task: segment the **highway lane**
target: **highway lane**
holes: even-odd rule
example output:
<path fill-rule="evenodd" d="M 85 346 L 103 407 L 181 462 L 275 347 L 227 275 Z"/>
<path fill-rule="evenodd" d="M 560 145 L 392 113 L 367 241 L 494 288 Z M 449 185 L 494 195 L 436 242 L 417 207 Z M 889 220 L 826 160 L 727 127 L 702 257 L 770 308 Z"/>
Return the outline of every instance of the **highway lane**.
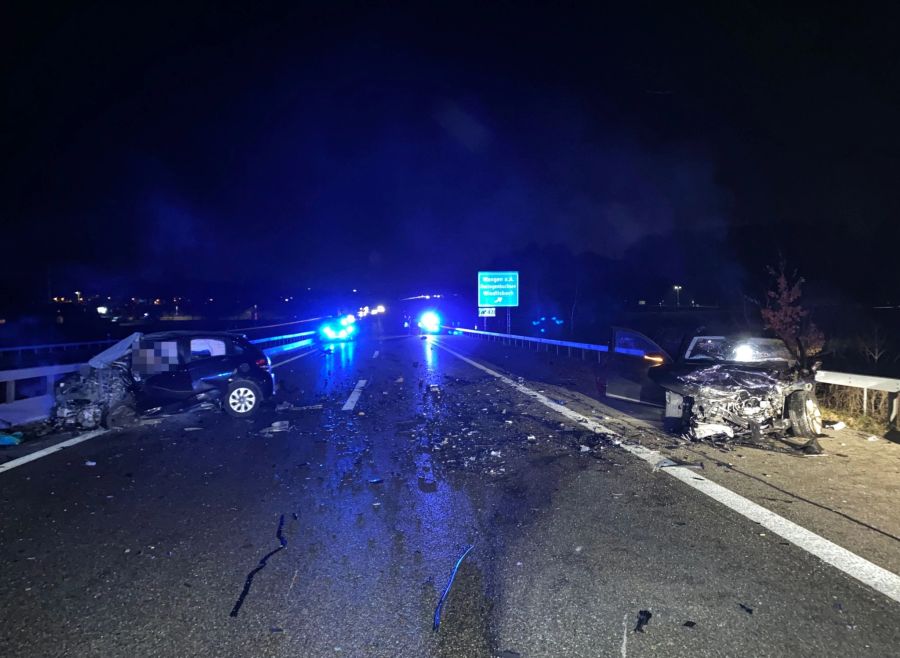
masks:
<path fill-rule="evenodd" d="M 2 655 L 308 656 L 893 655 L 899 639 L 900 606 L 620 450 L 606 437 L 585 431 L 540 403 L 419 337 L 364 336 L 358 341 L 296 359 L 278 369 L 285 399 L 301 409 L 277 413 L 272 407 L 250 422 L 203 410 L 94 439 L 0 475 L 3 522 L 0 528 L 0 612 L 4 620 L 0 641 Z M 432 630 L 435 605 L 460 554 L 473 543 L 449 594 L 438 633 Z M 652 614 L 643 632 L 634 632 L 641 609 Z M 290 421 L 288 432 L 265 432 L 275 421 Z"/>

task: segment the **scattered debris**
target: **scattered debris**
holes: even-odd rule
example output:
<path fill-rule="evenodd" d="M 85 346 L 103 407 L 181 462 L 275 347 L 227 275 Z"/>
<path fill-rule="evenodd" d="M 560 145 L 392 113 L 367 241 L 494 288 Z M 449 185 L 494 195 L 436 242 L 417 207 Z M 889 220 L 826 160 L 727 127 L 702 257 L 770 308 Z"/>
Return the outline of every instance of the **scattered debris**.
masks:
<path fill-rule="evenodd" d="M 752 608 L 748 606 L 743 603 L 739 603 L 739 607 L 743 610 L 749 614 L 753 615 L 753 608 Z"/>
<path fill-rule="evenodd" d="M 653 614 L 648 610 L 640 610 L 638 614 L 638 618 L 636 627 L 634 628 L 633 632 L 639 632 L 643 633 L 645 627 L 649 622 Z"/>
<path fill-rule="evenodd" d="M 19 445 L 23 439 L 23 432 L 18 432 L 6 433 L 0 433 L 0 445 L 5 446 Z"/>
<path fill-rule="evenodd" d="M 677 467 L 681 467 L 699 470 L 705 470 L 704 463 L 702 462 L 686 462 L 669 458 L 664 458 L 653 466 L 653 470 L 657 471 L 663 468 Z"/>
<path fill-rule="evenodd" d="M 94 467 L 98 464 L 97 463 L 96 461 L 88 460 L 86 461 L 85 461 L 84 465 L 90 467 Z"/>
<path fill-rule="evenodd" d="M 269 426 L 262 429 L 259 433 L 260 436 L 268 437 L 275 433 L 283 432 L 287 432 L 292 429 L 289 421 L 275 421 Z"/>
<path fill-rule="evenodd" d="M 877 436 L 871 435 L 868 438 L 867 436 L 867 441 L 872 442 L 876 442 L 880 439 Z"/>
<path fill-rule="evenodd" d="M 436 633 L 439 629 L 441 619 L 441 613 L 443 605 L 449 593 L 458 570 L 465 557 L 473 550 L 474 544 L 466 548 L 454 566 L 447 584 L 440 597 L 434 613 L 433 629 Z"/>
<path fill-rule="evenodd" d="M 590 452 L 591 448 L 587 445 L 581 444 L 580 447 L 580 452 L 583 453 Z"/>
<path fill-rule="evenodd" d="M 839 421 L 831 423 L 825 423 L 824 426 L 828 429 L 834 430 L 835 431 L 839 431 L 844 429 L 848 426 L 842 421 Z"/>
<path fill-rule="evenodd" d="M 383 479 L 381 478 L 373 478 L 369 480 L 370 485 L 371 484 L 379 484 L 383 483 Z"/>
<path fill-rule="evenodd" d="M 692 628 L 696 626 L 696 622 L 689 620 L 682 625 L 689 628 Z"/>
<path fill-rule="evenodd" d="M 319 410 L 323 409 L 323 404 L 316 404 L 300 406 L 295 405 L 290 402 L 284 401 L 286 402 L 279 403 L 275 408 L 276 412 L 289 412 Z"/>
<path fill-rule="evenodd" d="M 229 614 L 232 618 L 237 617 L 246 597 L 250 590 L 255 575 L 265 567 L 268 561 L 272 556 L 286 548 L 287 542 L 283 535 L 285 516 L 281 513 L 276 531 L 276 537 L 280 545 L 262 557 L 257 565 L 247 576 L 245 580 L 244 586 L 233 608 Z"/>
<path fill-rule="evenodd" d="M 202 431 L 203 427 L 185 427 L 184 430 L 185 432 L 189 432 Z"/>

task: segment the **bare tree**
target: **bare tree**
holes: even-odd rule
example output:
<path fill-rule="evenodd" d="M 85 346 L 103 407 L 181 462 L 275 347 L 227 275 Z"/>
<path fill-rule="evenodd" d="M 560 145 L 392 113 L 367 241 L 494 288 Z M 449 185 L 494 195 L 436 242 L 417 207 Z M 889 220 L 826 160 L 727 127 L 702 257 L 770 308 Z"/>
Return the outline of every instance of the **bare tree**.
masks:
<path fill-rule="evenodd" d="M 869 333 L 858 336 L 856 344 L 858 351 L 876 370 L 881 359 L 888 353 L 888 341 L 884 331 L 879 325 L 875 325 Z"/>
<path fill-rule="evenodd" d="M 766 306 L 760 309 L 765 328 L 772 331 L 783 340 L 792 354 L 800 363 L 802 367 L 808 367 L 808 359 L 820 353 L 824 346 L 824 335 L 809 318 L 809 311 L 801 305 L 802 285 L 806 281 L 795 272 L 789 273 L 783 258 L 777 269 L 773 267 L 768 268 L 772 281 L 771 288 L 766 292 Z"/>

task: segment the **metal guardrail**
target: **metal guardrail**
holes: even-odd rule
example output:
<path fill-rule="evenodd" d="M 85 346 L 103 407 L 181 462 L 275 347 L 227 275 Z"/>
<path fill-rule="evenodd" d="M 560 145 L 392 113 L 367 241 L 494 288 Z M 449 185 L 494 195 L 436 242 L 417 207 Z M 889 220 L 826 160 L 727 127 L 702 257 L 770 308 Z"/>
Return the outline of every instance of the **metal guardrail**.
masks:
<path fill-rule="evenodd" d="M 554 346 L 558 348 L 563 347 L 570 350 L 577 349 L 584 351 L 591 351 L 601 353 L 606 353 L 609 349 L 607 345 L 585 343 L 516 335 L 459 328 L 460 327 L 444 326 L 443 328 L 449 330 L 467 334 L 483 336 L 498 339 L 512 343 L 531 343 L 537 345 Z M 644 353 L 637 350 L 628 350 L 628 353 L 635 352 L 637 356 L 642 356 Z"/>
<path fill-rule="evenodd" d="M 112 345 L 118 340 L 112 339 L 105 340 L 48 344 L 6 347 L 0 348 L 0 353 L 21 352 L 33 352 L 61 350 L 77 349 L 90 346 Z"/>

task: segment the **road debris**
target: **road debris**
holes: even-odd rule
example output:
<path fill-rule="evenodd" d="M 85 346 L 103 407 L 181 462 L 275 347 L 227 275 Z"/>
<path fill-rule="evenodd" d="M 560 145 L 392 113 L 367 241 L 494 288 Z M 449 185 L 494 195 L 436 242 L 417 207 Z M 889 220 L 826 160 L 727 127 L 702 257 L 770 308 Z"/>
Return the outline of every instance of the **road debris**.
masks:
<path fill-rule="evenodd" d="M 18 445 L 22 442 L 23 438 L 23 433 L 18 431 L 11 433 L 0 433 L 0 445 L 5 446 L 9 446 Z"/>
<path fill-rule="evenodd" d="M 705 470 L 704 463 L 702 462 L 686 462 L 669 458 L 664 458 L 655 464 L 653 468 L 654 472 L 663 468 L 680 467 L 688 468 L 696 470 Z"/>
<path fill-rule="evenodd" d="M 203 427 L 186 427 L 182 429 L 184 430 L 182 431 L 189 432 L 202 431 Z"/>
<path fill-rule="evenodd" d="M 831 430 L 835 431 L 839 431 L 844 429 L 848 426 L 842 421 L 838 421 L 831 423 L 824 423 L 824 427 Z"/>
<path fill-rule="evenodd" d="M 246 597 L 249 592 L 256 574 L 264 568 L 271 557 L 287 547 L 287 541 L 283 535 L 283 531 L 285 520 L 284 514 L 280 514 L 276 532 L 276 537 L 280 545 L 262 557 L 257 565 L 253 570 L 249 572 L 245 580 L 244 586 L 234 606 L 229 614 L 232 618 L 237 617 Z"/>
<path fill-rule="evenodd" d="M 474 544 L 467 547 L 457 561 L 453 568 L 446 586 L 440 597 L 434 613 L 433 630 L 436 633 L 439 629 L 441 618 L 441 614 L 442 608 L 452 586 L 458 570 L 465 557 L 473 550 Z"/>
<path fill-rule="evenodd" d="M 290 431 L 291 427 L 289 421 L 274 421 L 270 426 L 265 428 L 258 433 L 262 436 L 269 436 L 274 433 L 285 432 Z"/>
<path fill-rule="evenodd" d="M 683 626 L 686 627 L 690 628 L 694 628 L 696 626 L 696 622 L 689 620 L 685 622 L 684 622 Z"/>
<path fill-rule="evenodd" d="M 316 404 L 299 406 L 287 401 L 284 402 L 280 403 L 275 407 L 276 412 L 289 412 L 304 411 L 319 410 L 323 409 L 323 404 Z"/>
<path fill-rule="evenodd" d="M 739 603 L 739 607 L 746 612 L 751 615 L 753 614 L 753 608 L 752 608 L 748 606 L 743 603 Z"/>
<path fill-rule="evenodd" d="M 98 464 L 97 463 L 96 461 L 88 460 L 86 461 L 85 461 L 84 465 L 90 467 L 94 467 Z"/>
<path fill-rule="evenodd" d="M 876 442 L 880 439 L 878 437 L 874 435 L 869 435 L 871 436 L 867 437 L 867 441 L 872 442 Z"/>
<path fill-rule="evenodd" d="M 634 628 L 633 632 L 639 632 L 643 633 L 645 627 L 649 622 L 652 616 L 652 612 L 648 610 L 640 610 L 638 614 L 638 618 L 636 627 Z"/>

